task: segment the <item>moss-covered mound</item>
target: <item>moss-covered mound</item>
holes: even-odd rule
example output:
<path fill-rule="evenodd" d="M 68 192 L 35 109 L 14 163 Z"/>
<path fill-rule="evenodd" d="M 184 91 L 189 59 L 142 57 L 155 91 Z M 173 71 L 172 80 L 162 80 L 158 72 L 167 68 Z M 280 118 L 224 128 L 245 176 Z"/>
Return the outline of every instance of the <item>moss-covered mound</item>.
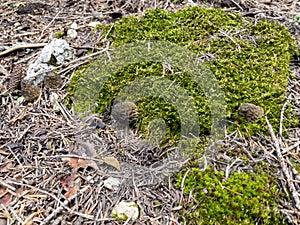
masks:
<path fill-rule="evenodd" d="M 287 78 L 290 74 L 289 63 L 292 55 L 296 53 L 296 44 L 288 31 L 282 26 L 274 22 L 266 21 L 255 23 L 247 21 L 237 14 L 228 13 L 215 9 L 206 9 L 198 7 L 190 7 L 175 13 L 170 13 L 160 10 L 149 10 L 144 17 L 126 17 L 117 22 L 113 27 L 102 27 L 103 32 L 112 42 L 112 47 L 117 47 L 126 43 L 149 40 L 169 41 L 185 47 L 189 50 L 207 59 L 206 64 L 218 80 L 221 87 L 224 92 L 227 106 L 227 118 L 233 122 L 237 121 L 242 128 L 245 124 L 243 120 L 237 115 L 237 109 L 241 103 L 248 102 L 262 106 L 275 129 L 278 127 L 281 107 L 285 98 L 285 93 L 287 85 Z M 127 66 L 111 76 L 107 83 L 99 92 L 98 112 L 102 112 L 105 108 L 110 106 L 118 92 L 138 78 L 149 76 L 163 77 L 174 81 L 186 90 L 189 95 L 193 97 L 194 104 L 199 115 L 200 130 L 202 134 L 208 134 L 211 128 L 210 115 L 210 109 L 203 92 L 197 84 L 179 68 L 169 66 L 168 68 L 160 62 L 146 62 Z M 178 135 L 180 131 L 180 122 L 176 109 L 159 98 L 150 98 L 146 99 L 137 99 L 141 119 L 138 123 L 138 128 L 145 131 L 148 122 L 155 117 L 160 117 L 164 118 L 169 128 L 169 135 L 174 136 Z M 264 120 L 262 119 L 254 124 L 247 124 L 249 131 L 266 130 Z M 93 69 L 79 70 L 76 74 L 84 77 L 92 73 L 94 77 L 102 71 Z M 290 125 L 298 122 L 290 120 Z M 74 86 L 69 90 L 74 93 Z"/>
<path fill-rule="evenodd" d="M 193 168 L 183 182 L 185 186 L 184 192 L 188 194 L 191 192 L 195 193 L 196 203 L 197 207 L 191 207 L 183 210 L 183 217 L 188 221 L 187 224 L 204 225 L 220 224 L 228 225 L 275 224 L 282 224 L 282 215 L 279 213 L 276 202 L 279 198 L 279 191 L 273 177 L 266 173 L 261 173 L 257 175 L 253 173 L 242 173 L 234 172 L 230 174 L 229 178 L 225 180 L 224 172 L 214 171 L 208 168 L 204 173 L 197 168 Z M 183 179 L 182 173 L 178 180 L 177 187 L 179 188 Z"/>
<path fill-rule="evenodd" d="M 150 10 L 142 18 L 132 17 L 123 18 L 111 27 L 101 27 L 103 34 L 111 40 L 112 46 L 116 48 L 128 43 L 151 40 L 168 41 L 184 47 L 188 50 L 198 55 L 198 60 L 202 58 L 217 79 L 224 93 L 227 106 L 227 119 L 242 127 L 246 127 L 251 131 L 266 131 L 265 121 L 261 119 L 253 124 L 248 124 L 238 116 L 237 109 L 241 103 L 249 102 L 262 106 L 274 128 L 278 127 L 281 110 L 290 73 L 289 62 L 293 55 L 297 53 L 296 44 L 287 29 L 276 23 L 268 21 L 252 22 L 232 13 L 225 13 L 220 10 L 191 7 L 175 13 L 170 13 L 159 10 Z M 267 174 L 241 173 L 234 173 L 225 181 L 222 173 L 210 170 L 202 173 L 197 169 L 193 169 L 184 180 L 186 194 L 193 190 L 199 203 L 195 211 L 191 212 L 187 210 L 183 215 L 189 220 L 188 224 L 279 224 L 281 217 L 276 210 L 276 198 L 277 190 L 272 177 Z M 155 76 L 168 79 L 181 86 L 193 99 L 199 119 L 200 127 L 200 134 L 209 134 L 211 126 L 210 115 L 210 107 L 207 102 L 207 98 L 197 83 L 180 68 L 158 62 L 144 62 L 125 66 L 110 76 L 105 85 L 99 89 L 97 107 L 97 111 L 101 112 L 110 107 L 119 92 L 139 78 Z M 150 130 L 146 127 L 153 118 L 163 118 L 168 126 L 167 137 L 175 140 L 180 137 L 180 129 L 181 125 L 178 113 L 173 105 L 161 98 L 155 96 L 144 99 L 135 99 L 138 104 L 139 112 L 139 119 L 136 126 L 146 133 Z M 96 87 L 88 82 L 97 82 L 97 78 L 101 77 L 102 70 L 97 69 L 99 61 L 77 71 L 75 78 L 70 87 L 70 93 L 76 93 L 78 80 L 88 92 Z M 299 122 L 291 118 L 288 125 L 294 125 Z M 178 184 L 183 180 L 179 175 Z M 88 110 L 82 106 L 81 110 Z M 106 61 L 103 57 L 100 61 Z"/>

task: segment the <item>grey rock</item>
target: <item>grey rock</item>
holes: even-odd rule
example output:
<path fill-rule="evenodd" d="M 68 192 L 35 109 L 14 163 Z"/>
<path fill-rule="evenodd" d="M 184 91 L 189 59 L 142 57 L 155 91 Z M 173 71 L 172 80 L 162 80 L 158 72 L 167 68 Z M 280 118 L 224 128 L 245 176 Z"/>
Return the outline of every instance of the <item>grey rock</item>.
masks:
<path fill-rule="evenodd" d="M 26 77 L 23 79 L 30 81 L 33 85 L 37 85 L 43 82 L 45 75 L 51 71 L 55 66 L 50 64 L 60 65 L 63 64 L 66 60 L 70 60 L 73 56 L 73 52 L 72 49 L 65 40 L 61 39 L 53 39 L 51 43 L 45 46 L 42 50 L 41 54 L 38 58 L 34 63 L 29 65 L 29 68 L 28 68 Z"/>

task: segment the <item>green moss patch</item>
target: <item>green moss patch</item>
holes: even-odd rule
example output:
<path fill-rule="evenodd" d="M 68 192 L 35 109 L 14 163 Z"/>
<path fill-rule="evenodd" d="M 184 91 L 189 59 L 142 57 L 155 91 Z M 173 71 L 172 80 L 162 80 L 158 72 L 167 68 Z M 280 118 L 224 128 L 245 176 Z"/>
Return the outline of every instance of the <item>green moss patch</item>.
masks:
<path fill-rule="evenodd" d="M 186 219 L 187 224 L 204 225 L 227 224 L 225 225 L 233 224 L 247 225 L 254 224 L 282 224 L 283 215 L 280 215 L 276 202 L 279 198 L 279 191 L 274 181 L 275 178 L 266 173 L 260 173 L 259 175 L 252 173 L 244 173 L 232 172 L 226 180 L 223 172 L 213 170 L 208 168 L 205 172 L 201 172 L 198 168 L 192 168 L 187 177 L 183 180 L 183 173 L 180 173 L 177 185 L 178 189 L 183 181 L 184 187 L 184 191 L 187 195 L 191 192 L 195 193 L 196 208 L 187 206 L 182 212 L 182 216 Z"/>
<path fill-rule="evenodd" d="M 206 65 L 212 71 L 224 93 L 227 107 L 227 118 L 242 129 L 246 128 L 251 132 L 259 131 L 263 132 L 267 131 L 264 119 L 252 124 L 247 123 L 239 117 L 237 111 L 240 104 L 247 102 L 262 106 L 276 132 L 279 125 L 280 112 L 285 99 L 288 77 L 291 73 L 289 66 L 290 60 L 297 51 L 296 43 L 286 28 L 274 22 L 264 21 L 254 23 L 236 14 L 228 13 L 215 9 L 206 9 L 198 7 L 190 7 L 174 13 L 169 13 L 162 10 L 150 10 L 142 17 L 129 17 L 123 18 L 111 27 L 101 27 L 103 34 L 111 41 L 112 47 L 116 48 L 128 43 L 151 40 L 166 41 L 175 43 L 198 55 L 199 59 L 204 59 Z M 255 173 L 241 173 L 233 172 L 226 181 L 222 172 L 211 170 L 202 172 L 192 166 L 197 160 L 191 162 L 191 171 L 184 181 L 186 195 L 193 191 L 197 204 L 196 210 L 184 209 L 183 216 L 187 218 L 189 224 L 280 224 L 281 216 L 278 212 L 276 203 L 278 191 L 273 177 L 263 172 Z M 172 65 L 165 65 L 161 62 L 151 62 L 147 61 L 126 66 L 110 75 L 107 81 L 96 94 L 98 98 L 96 111 L 100 113 L 109 110 L 118 94 L 137 79 L 154 76 L 167 79 L 179 85 L 192 97 L 199 117 L 200 135 L 206 135 L 210 133 L 211 123 L 210 114 L 211 110 L 204 92 L 191 77 L 187 75 L 183 69 Z M 155 96 L 135 100 L 138 105 L 139 117 L 135 127 L 146 134 L 150 133 L 148 125 L 151 120 L 158 117 L 164 119 L 168 128 L 165 143 L 169 140 L 173 143 L 181 137 L 180 130 L 182 125 L 178 113 L 173 105 L 161 98 Z M 104 72 L 98 69 L 99 61 L 109 60 L 103 56 L 100 60 L 78 70 L 69 88 L 71 95 L 78 92 L 77 86 L 78 82 L 85 87 L 83 95 L 95 92 L 95 84 Z M 286 116 L 290 119 L 283 126 L 299 125 L 299 119 Z M 86 96 L 86 104 L 80 105 L 79 109 L 83 111 L 88 110 L 89 96 Z M 194 156 L 203 153 L 200 146 Z M 177 179 L 179 185 L 183 178 L 181 173 Z"/>
<path fill-rule="evenodd" d="M 251 132 L 259 130 L 266 131 L 266 125 L 263 119 L 254 124 L 248 124 L 236 114 L 240 103 L 249 102 L 262 106 L 275 129 L 278 127 L 281 107 L 285 98 L 285 93 L 287 85 L 287 78 L 290 73 L 289 63 L 291 58 L 296 52 L 296 44 L 288 31 L 282 26 L 274 22 L 264 21 L 254 24 L 249 21 L 245 22 L 241 16 L 215 9 L 206 9 L 198 7 L 190 7 L 175 13 L 169 13 L 162 10 L 150 10 L 142 18 L 132 17 L 126 17 L 117 22 L 107 37 L 111 39 L 113 47 L 133 42 L 151 40 L 168 41 L 185 47 L 189 50 L 205 58 L 205 55 L 211 57 L 206 63 L 217 79 L 224 93 L 227 106 L 227 116 L 229 120 L 234 121 L 241 127 L 247 127 Z M 105 108 L 109 108 L 118 92 L 135 80 L 147 76 L 153 76 L 164 77 L 174 81 L 186 90 L 188 94 L 192 96 L 199 116 L 200 130 L 201 134 L 208 134 L 211 128 L 210 113 L 210 108 L 203 92 L 188 75 L 182 72 L 182 68 L 171 67 L 171 70 L 166 69 L 162 63 L 154 62 L 147 62 L 138 64 L 127 66 L 111 76 L 107 83 L 99 92 L 98 112 L 102 113 Z M 145 125 L 152 118 L 151 111 L 156 116 L 169 116 L 166 120 L 169 127 L 173 127 L 171 132 L 179 134 L 180 122 L 175 110 L 159 99 L 138 99 L 140 118 L 138 130 L 146 130 Z M 85 76 L 95 71 L 87 69 L 78 73 Z M 286 126 L 298 124 L 298 120 L 292 119 Z M 70 90 L 74 93 L 75 89 L 71 86 Z M 163 114 L 159 115 L 159 109 Z"/>

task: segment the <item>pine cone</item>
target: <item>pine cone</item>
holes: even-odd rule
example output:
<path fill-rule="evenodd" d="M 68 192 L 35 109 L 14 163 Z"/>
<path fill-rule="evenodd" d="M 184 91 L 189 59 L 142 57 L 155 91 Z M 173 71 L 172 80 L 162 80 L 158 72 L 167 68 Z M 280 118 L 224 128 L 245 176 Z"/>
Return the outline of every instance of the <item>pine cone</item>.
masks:
<path fill-rule="evenodd" d="M 238 110 L 238 114 L 246 119 L 246 121 L 252 123 L 256 121 L 262 117 L 264 116 L 264 111 L 262 107 L 254 105 L 255 104 L 249 103 L 244 103 L 242 104 L 241 104 Z"/>
<path fill-rule="evenodd" d="M 63 82 L 63 81 L 60 75 L 56 74 L 53 72 L 49 72 L 49 73 L 45 75 L 44 80 L 44 84 L 45 88 L 56 89 L 60 88 Z"/>
<path fill-rule="evenodd" d="M 22 93 L 26 100 L 28 101 L 32 101 L 38 98 L 40 94 L 41 90 L 38 86 L 33 84 L 33 83 L 27 80 L 22 80 L 21 83 L 21 87 Z"/>
<path fill-rule="evenodd" d="M 121 103 L 114 104 L 112 108 L 112 116 L 114 120 L 123 125 L 133 125 L 137 119 L 138 115 L 137 105 L 136 107 L 135 103 L 129 102 L 128 102 L 119 102 Z"/>
<path fill-rule="evenodd" d="M 11 90 L 15 90 L 20 88 L 20 84 L 21 80 L 25 77 L 26 73 L 26 71 L 22 65 L 21 67 L 21 64 L 14 66 L 12 73 L 9 76 L 9 81 L 7 85 L 7 89 Z"/>

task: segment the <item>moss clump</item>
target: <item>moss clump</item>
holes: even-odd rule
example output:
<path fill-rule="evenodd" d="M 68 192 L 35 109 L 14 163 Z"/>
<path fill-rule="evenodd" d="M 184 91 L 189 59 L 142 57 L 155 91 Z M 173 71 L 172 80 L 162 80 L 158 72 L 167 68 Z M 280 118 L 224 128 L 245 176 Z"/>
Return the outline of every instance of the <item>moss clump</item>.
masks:
<path fill-rule="evenodd" d="M 289 64 L 290 59 L 296 52 L 296 44 L 287 29 L 276 23 L 268 21 L 264 21 L 254 24 L 249 21 L 244 23 L 242 17 L 236 14 L 228 13 L 215 9 L 206 9 L 198 7 L 189 7 L 181 11 L 174 13 L 169 13 L 162 10 L 149 10 L 144 17 L 126 17 L 117 22 L 109 33 L 105 32 L 106 37 L 110 38 L 114 47 L 133 42 L 149 40 L 169 41 L 185 47 L 189 50 L 200 55 L 207 54 L 213 57 L 206 63 L 217 79 L 224 93 L 227 106 L 227 117 L 232 121 L 237 121 L 241 128 L 247 127 L 252 132 L 259 130 L 266 131 L 266 125 L 263 119 L 254 124 L 248 124 L 241 120 L 237 113 L 238 106 L 245 101 L 262 106 L 274 128 L 278 128 L 281 107 L 285 98 L 285 93 L 287 85 L 287 78 L 290 73 Z M 193 97 L 197 112 L 199 115 L 200 133 L 208 134 L 211 128 L 210 117 L 210 107 L 202 90 L 196 83 L 179 68 L 172 67 L 167 71 L 162 63 L 152 62 L 146 62 L 125 67 L 111 76 L 107 83 L 99 92 L 98 112 L 102 112 L 105 108 L 110 106 L 118 92 L 136 79 L 148 76 L 155 76 L 164 77 L 175 82 L 185 89 L 189 95 Z M 150 100 L 138 99 L 140 115 L 145 116 L 146 109 L 151 109 L 147 113 L 156 112 L 158 108 L 168 114 L 169 125 L 178 123 L 178 116 L 172 107 L 166 106 L 167 110 L 161 108 L 163 104 L 160 98 Z M 286 123 L 286 126 L 298 124 L 298 118 Z M 179 126 L 171 125 L 173 132 L 179 134 Z M 152 116 L 149 116 L 139 123 L 144 126 Z M 85 76 L 95 72 L 94 68 L 83 73 Z M 145 128 L 137 127 L 142 130 Z"/>
<path fill-rule="evenodd" d="M 257 175 L 253 173 L 244 173 L 232 172 L 229 177 L 225 180 L 224 173 L 208 168 L 205 172 L 201 172 L 198 168 L 192 168 L 191 172 L 187 176 L 184 181 L 184 191 L 187 195 L 191 192 L 195 193 L 195 199 L 197 203 L 197 208 L 192 210 L 189 208 L 183 210 L 182 215 L 187 220 L 187 224 L 203 225 L 228 224 L 238 224 L 243 225 L 258 224 L 282 224 L 282 216 L 279 212 L 277 206 L 278 195 L 279 191 L 274 181 L 273 177 L 265 173 L 261 173 Z M 178 177 L 177 187 L 180 187 L 183 177 L 181 172 Z"/>
<path fill-rule="evenodd" d="M 291 158 L 291 162 L 296 170 L 297 170 L 298 173 L 300 173 L 300 160 L 298 159 Z"/>
<path fill-rule="evenodd" d="M 65 32 L 62 30 L 58 31 L 55 35 L 55 38 L 59 39 L 64 37 L 65 36 L 66 36 Z"/>
<path fill-rule="evenodd" d="M 142 18 L 132 17 L 123 18 L 114 25 L 110 32 L 106 32 L 108 28 L 103 28 L 105 37 L 110 39 L 113 47 L 117 47 L 129 43 L 150 40 L 168 41 L 184 47 L 200 56 L 207 56 L 206 64 L 218 80 L 221 87 L 224 92 L 227 106 L 227 117 L 241 128 L 247 128 L 250 132 L 267 130 L 265 122 L 261 119 L 257 123 L 248 124 L 238 117 L 237 110 L 240 104 L 246 102 L 252 103 L 262 106 L 274 128 L 278 128 L 281 108 L 285 99 L 285 93 L 290 73 L 289 62 L 293 55 L 297 53 L 297 46 L 287 29 L 276 23 L 269 21 L 263 21 L 255 23 L 247 21 L 237 14 L 228 13 L 215 9 L 206 9 L 198 7 L 189 7 L 175 13 L 169 13 L 162 10 L 149 10 Z M 280 223 L 275 201 L 277 192 L 276 186 L 272 183 L 272 177 L 262 172 L 257 174 L 233 172 L 226 182 L 221 172 L 210 170 L 203 173 L 194 167 L 185 180 L 185 193 L 195 189 L 196 197 L 199 205 L 196 211 L 191 213 L 186 210 L 184 214 L 188 219 L 190 224 L 200 224 L 199 220 L 206 224 L 253 224 L 257 222 L 267 224 L 276 224 Z M 98 112 L 102 112 L 110 106 L 120 91 L 136 80 L 141 78 L 154 76 L 168 79 L 181 86 L 193 98 L 199 118 L 200 134 L 209 134 L 211 126 L 210 115 L 210 107 L 207 101 L 207 97 L 195 81 L 184 72 L 182 68 L 177 68 L 171 65 L 166 66 L 159 62 L 147 62 L 127 65 L 110 76 L 105 85 L 99 89 Z M 148 132 L 147 124 L 154 118 L 160 117 L 165 119 L 169 138 L 173 141 L 180 138 L 180 128 L 182 124 L 174 107 L 167 102 L 160 98 L 152 97 L 145 99 L 136 99 L 139 109 L 140 118 L 137 123 L 138 129 Z M 80 70 L 75 77 L 80 77 L 79 83 L 84 83 L 87 75 L 86 90 L 95 89 L 94 85 L 88 84 L 97 80 L 90 80 L 91 76 L 98 77 L 104 71 L 96 70 L 99 62 L 91 63 L 90 68 Z M 299 123 L 297 118 L 286 122 L 285 126 L 295 125 Z M 76 81 L 70 88 L 71 94 L 76 92 Z M 82 105 L 82 110 L 87 110 L 86 105 Z M 178 177 L 179 184 L 182 178 Z M 100 60 L 105 61 L 106 57 Z"/>
<path fill-rule="evenodd" d="M 296 45 L 293 39 L 287 30 L 282 26 L 276 23 L 268 21 L 259 22 L 256 26 L 251 21 L 248 25 L 244 25 L 241 17 L 235 14 L 225 13 L 219 10 L 209 10 L 197 7 L 188 8 L 176 13 L 169 13 L 159 10 L 154 10 L 150 11 L 142 18 L 138 18 L 130 17 L 118 22 L 112 35 L 115 45 L 144 40 L 161 40 L 173 42 L 180 45 L 186 46 L 190 51 L 207 54 L 213 54 L 216 58 L 208 63 L 209 67 L 220 82 L 220 84 L 225 94 L 227 106 L 227 116 L 233 120 L 238 119 L 237 110 L 240 104 L 244 102 L 250 102 L 262 106 L 275 129 L 278 127 L 281 107 L 285 98 L 285 93 L 287 85 L 287 78 L 290 73 L 289 63 L 292 56 L 296 51 Z M 189 80 L 190 84 L 182 84 L 192 96 L 200 97 L 194 101 L 198 103 L 203 99 L 203 95 L 199 94 L 200 90 L 195 91 L 195 85 Z M 264 121 L 262 120 L 257 124 L 247 125 L 250 131 L 261 130 L 266 130 Z M 201 126 L 208 130 L 210 123 L 200 121 Z M 228 30 L 235 30 L 228 36 L 225 34 Z M 161 73 L 161 69 L 157 68 L 155 75 Z M 241 36 L 248 37 L 253 37 L 248 39 L 240 39 Z M 178 80 L 185 79 L 184 73 Z M 198 110 L 201 106 L 203 111 L 203 104 L 198 104 Z M 242 127 L 246 126 L 240 121 Z M 210 110 L 204 110 L 208 114 Z"/>

